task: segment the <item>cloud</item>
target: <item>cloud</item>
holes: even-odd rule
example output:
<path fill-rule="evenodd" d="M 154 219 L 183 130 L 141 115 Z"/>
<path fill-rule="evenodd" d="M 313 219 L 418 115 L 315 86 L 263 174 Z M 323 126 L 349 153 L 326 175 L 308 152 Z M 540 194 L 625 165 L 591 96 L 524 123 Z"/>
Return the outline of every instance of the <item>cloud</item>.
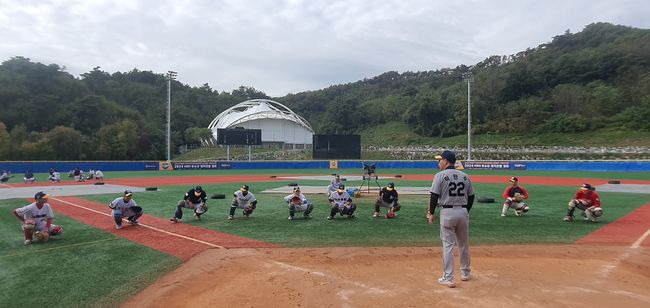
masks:
<path fill-rule="evenodd" d="M 404 71 L 422 71 L 475 63 L 493 54 L 511 54 L 545 42 L 569 29 L 576 33 L 589 23 L 603 21 L 645 28 L 650 27 L 650 21 L 642 14 L 649 11 L 650 4 L 643 0 L 627 1 L 434 1 L 416 0 L 394 1 L 329 1 L 323 0 L 257 1 L 0 1 L 0 59 L 5 60 L 18 54 L 45 63 L 58 63 L 76 76 L 98 66 L 109 72 L 130 70 L 134 68 L 164 72 L 171 69 L 179 72 L 179 81 L 193 85 L 208 83 L 215 89 L 229 91 L 241 85 L 252 86 L 271 95 L 278 96 L 293 92 L 323 88 L 334 84 L 351 82 L 391 70 Z"/>

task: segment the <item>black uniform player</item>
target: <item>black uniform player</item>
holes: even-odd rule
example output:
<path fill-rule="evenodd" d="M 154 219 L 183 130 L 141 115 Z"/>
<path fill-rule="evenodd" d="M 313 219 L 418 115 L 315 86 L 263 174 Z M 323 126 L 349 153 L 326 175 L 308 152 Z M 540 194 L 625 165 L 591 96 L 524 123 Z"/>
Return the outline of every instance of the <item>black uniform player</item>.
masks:
<path fill-rule="evenodd" d="M 184 195 L 184 199 L 178 202 L 176 211 L 174 217 L 170 218 L 170 221 L 174 222 L 178 222 L 182 218 L 183 214 L 182 209 L 185 208 L 194 209 L 194 215 L 196 219 L 200 219 L 200 216 L 207 211 L 206 201 L 207 201 L 206 193 L 201 186 L 196 186 L 195 188 L 191 189 Z"/>

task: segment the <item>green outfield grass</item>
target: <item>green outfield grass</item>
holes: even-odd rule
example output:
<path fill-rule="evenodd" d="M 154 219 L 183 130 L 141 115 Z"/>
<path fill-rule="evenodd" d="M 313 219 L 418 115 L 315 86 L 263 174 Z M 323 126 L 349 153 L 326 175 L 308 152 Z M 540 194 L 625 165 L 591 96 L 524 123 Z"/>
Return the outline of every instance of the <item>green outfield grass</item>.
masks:
<path fill-rule="evenodd" d="M 48 243 L 37 243 L 27 246 L 23 245 L 23 237 L 19 222 L 11 212 L 14 208 L 26 205 L 26 200 L 3 200 L 0 205 L 0 273 L 2 280 L 0 286 L 0 307 L 77 307 L 98 306 L 113 307 L 144 288 L 153 281 L 176 267 L 181 263 L 179 259 L 98 230 L 55 213 L 54 223 L 63 226 L 65 234 L 55 237 Z"/>
<path fill-rule="evenodd" d="M 240 187 L 241 183 L 232 183 L 215 185 L 201 183 L 208 194 L 225 193 L 227 200 L 209 200 L 210 209 L 200 222 L 195 220 L 188 209 L 185 213 L 184 223 L 270 242 L 284 246 L 412 246 L 431 245 L 439 242 L 438 225 L 434 227 L 426 224 L 425 213 L 429 197 L 402 195 L 400 199 L 403 206 L 398 218 L 393 220 L 371 218 L 374 208 L 374 196 L 355 199 L 359 207 L 356 214 L 358 218 L 351 220 L 338 216 L 333 222 L 324 219 L 329 213 L 326 197 L 322 194 L 307 196 L 315 205 L 314 218 L 307 221 L 300 219 L 289 221 L 287 208 L 280 195 L 257 193 L 265 189 L 279 187 L 290 183 L 285 181 L 251 183 L 251 190 L 260 202 L 258 208 L 250 219 L 243 219 L 238 209 L 235 221 L 226 221 L 232 192 Z M 579 221 L 568 223 L 561 220 L 566 213 L 567 203 L 577 188 L 534 185 L 527 186 L 531 195 L 531 212 L 523 217 L 500 217 L 501 203 L 500 197 L 505 186 L 498 184 L 485 184 L 477 183 L 476 188 L 477 196 L 495 196 L 498 203 L 490 204 L 477 203 L 471 211 L 471 243 L 478 244 L 550 243 L 571 243 L 578 239 L 650 201 L 650 196 L 641 194 L 601 193 L 605 215 L 600 223 L 596 224 Z M 173 215 L 176 203 L 191 186 L 162 187 L 161 191 L 139 193 L 134 197 L 148 214 L 167 219 Z M 396 181 L 398 192 L 400 186 L 430 186 L 429 181 Z M 83 197 L 105 204 L 116 196 L 95 195 Z M 300 185 L 326 185 L 325 181 L 299 181 Z M 353 181 L 348 186 L 355 186 Z"/>

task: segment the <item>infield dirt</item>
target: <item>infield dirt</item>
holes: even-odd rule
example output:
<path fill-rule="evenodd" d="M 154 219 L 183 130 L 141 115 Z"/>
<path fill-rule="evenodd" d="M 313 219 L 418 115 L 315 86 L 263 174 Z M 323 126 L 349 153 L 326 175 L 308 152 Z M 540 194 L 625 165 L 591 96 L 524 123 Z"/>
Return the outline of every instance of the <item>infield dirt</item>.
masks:
<path fill-rule="evenodd" d="M 435 306 L 456 307 L 648 307 L 650 303 L 650 249 L 647 240 L 640 247 L 575 245 L 483 246 L 472 247 L 472 280 L 464 282 L 457 278 L 457 287 L 452 289 L 439 285 L 436 280 L 441 273 L 440 247 L 427 248 L 423 247 L 341 248 L 210 249 L 195 257 L 173 272 L 162 278 L 124 304 L 125 307 L 318 307 L 431 307 Z"/>

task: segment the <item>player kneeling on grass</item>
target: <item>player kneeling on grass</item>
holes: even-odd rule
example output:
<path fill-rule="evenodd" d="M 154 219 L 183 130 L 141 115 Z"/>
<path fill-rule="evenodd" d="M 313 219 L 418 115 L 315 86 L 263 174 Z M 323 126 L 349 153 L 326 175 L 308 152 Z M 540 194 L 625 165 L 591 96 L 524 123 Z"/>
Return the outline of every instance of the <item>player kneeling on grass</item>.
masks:
<path fill-rule="evenodd" d="M 313 209 L 313 205 L 309 202 L 305 195 L 301 193 L 300 187 L 297 186 L 293 188 L 293 193 L 283 198 L 285 202 L 287 202 L 289 210 L 289 215 L 288 219 L 293 220 L 296 212 L 303 212 L 303 218 L 307 219 L 311 218 L 310 214 Z"/>
<path fill-rule="evenodd" d="M 24 183 L 34 183 L 36 180 L 34 175 L 32 171 L 31 170 L 27 170 L 24 174 Z"/>
<path fill-rule="evenodd" d="M 505 200 L 501 213 L 501 217 L 505 217 L 509 208 L 514 208 L 516 216 L 520 216 L 529 211 L 529 206 L 523 201 L 528 199 L 528 194 L 527 190 L 523 187 L 518 185 L 518 177 L 511 177 L 508 181 L 512 184 L 504 190 L 503 196 Z"/>
<path fill-rule="evenodd" d="M 132 198 L 132 191 L 126 190 L 124 193 L 123 197 L 117 198 L 110 203 L 109 206 L 112 210 L 111 214 L 115 221 L 116 229 L 122 229 L 122 218 L 125 217 L 127 218 L 129 224 L 134 225 L 138 225 L 137 219 L 143 215 L 143 210 Z"/>
<path fill-rule="evenodd" d="M 52 220 L 54 216 L 53 212 L 50 206 L 47 202 L 50 196 L 42 192 L 37 192 L 34 197 L 36 201 L 26 206 L 19 208 L 13 210 L 13 214 L 21 221 L 25 239 L 24 244 L 28 245 L 32 243 L 33 236 L 36 236 L 37 239 L 43 242 L 47 242 L 50 236 L 55 236 L 63 233 L 62 227 L 52 224 Z"/>
<path fill-rule="evenodd" d="M 337 191 L 333 192 L 329 195 L 329 201 L 331 206 L 331 210 L 330 215 L 325 218 L 328 220 L 332 220 L 337 212 L 341 215 L 348 215 L 348 218 L 354 218 L 354 212 L 356 209 L 356 204 L 352 203 L 352 198 L 346 190 L 344 184 L 340 183 L 338 187 Z"/>
<path fill-rule="evenodd" d="M 247 218 L 250 216 L 256 207 L 257 201 L 255 197 L 249 190 L 249 185 L 243 185 L 241 189 L 234 192 L 234 198 L 233 198 L 228 219 L 229 220 L 234 220 L 235 209 L 239 208 L 243 209 L 243 215 Z"/>
<path fill-rule="evenodd" d="M 598 221 L 598 217 L 602 216 L 603 212 L 602 208 L 600 206 L 600 201 L 599 196 L 591 185 L 586 183 L 581 185 L 580 189 L 569 203 L 567 214 L 563 221 L 573 221 L 575 208 L 577 208 L 583 211 L 581 214 L 585 220 L 596 222 Z"/>
<path fill-rule="evenodd" d="M 381 214 L 380 207 L 387 207 L 388 211 L 385 218 L 393 218 L 397 215 L 396 212 L 400 210 L 400 206 L 397 201 L 398 201 L 398 194 L 394 187 L 394 183 L 388 183 L 387 187 L 382 188 L 380 192 L 379 191 L 379 196 L 375 203 L 375 211 L 372 218 L 378 218 Z"/>
<path fill-rule="evenodd" d="M 208 208 L 206 204 L 207 200 L 206 192 L 202 188 L 201 186 L 196 186 L 195 188 L 191 189 L 184 195 L 184 199 L 178 202 L 176 211 L 174 217 L 169 219 L 173 222 L 177 222 L 182 218 L 183 214 L 182 209 L 184 208 L 193 209 L 195 218 L 200 220 L 200 216 L 206 212 Z"/>

